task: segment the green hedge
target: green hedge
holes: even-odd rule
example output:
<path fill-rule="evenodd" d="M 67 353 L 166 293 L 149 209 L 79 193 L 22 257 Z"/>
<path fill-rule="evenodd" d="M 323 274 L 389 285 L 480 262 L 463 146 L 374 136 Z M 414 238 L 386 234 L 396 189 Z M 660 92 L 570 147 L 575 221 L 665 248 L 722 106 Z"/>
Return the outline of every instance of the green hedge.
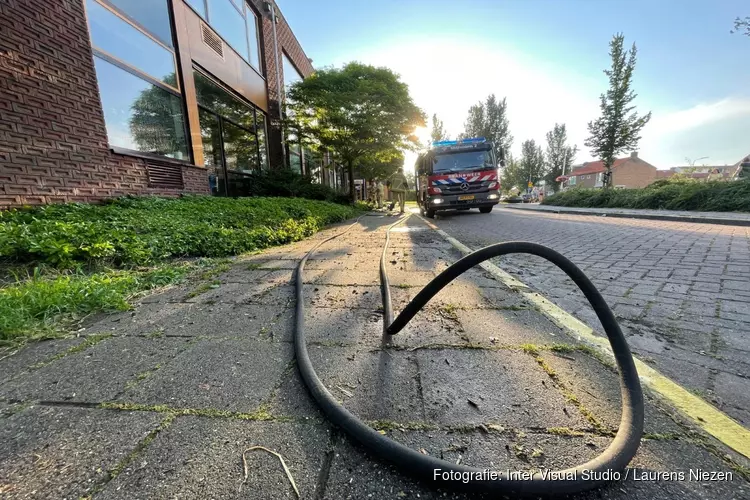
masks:
<path fill-rule="evenodd" d="M 85 264 L 102 263 L 118 266 L 145 265 L 178 257 L 223 257 L 296 241 L 313 234 L 325 225 L 350 218 L 358 212 L 356 208 L 327 202 L 293 198 L 223 198 L 204 196 L 188 196 L 177 199 L 150 197 L 129 197 L 113 200 L 103 205 L 81 204 L 50 205 L 31 209 L 0 212 L 0 261 L 47 264 L 63 269 L 79 267 Z"/>
<path fill-rule="evenodd" d="M 241 190 L 243 195 L 248 196 L 273 197 L 299 197 L 314 200 L 328 201 L 347 205 L 350 201 L 348 194 L 337 191 L 327 186 L 314 183 L 311 177 L 301 175 L 289 169 L 278 169 L 265 171 L 247 176 Z"/>
<path fill-rule="evenodd" d="M 548 205 L 572 207 L 654 209 L 700 211 L 727 211 L 750 212 L 750 180 L 705 182 L 679 179 L 681 180 L 660 180 L 643 189 L 597 189 L 573 188 L 544 198 L 543 204 Z"/>

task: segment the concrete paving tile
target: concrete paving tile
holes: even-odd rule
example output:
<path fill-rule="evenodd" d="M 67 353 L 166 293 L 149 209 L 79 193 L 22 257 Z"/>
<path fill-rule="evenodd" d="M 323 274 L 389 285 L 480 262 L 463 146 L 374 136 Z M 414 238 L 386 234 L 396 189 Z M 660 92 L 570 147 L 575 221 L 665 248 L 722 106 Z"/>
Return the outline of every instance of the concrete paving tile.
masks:
<path fill-rule="evenodd" d="M 721 460 L 699 447 L 686 441 L 667 441 L 644 441 L 631 464 L 628 479 L 615 483 L 600 492 L 591 492 L 580 497 L 586 499 L 616 499 L 623 498 L 643 500 L 654 499 L 671 499 L 675 498 L 697 500 L 712 498 L 741 499 L 750 498 L 750 484 L 744 480 L 735 472 L 731 481 L 710 481 L 690 480 L 690 470 L 700 471 L 732 472 Z M 665 480 L 640 480 L 634 480 L 636 475 L 641 478 L 650 472 L 683 473 L 685 479 Z"/>
<path fill-rule="evenodd" d="M 737 420 L 746 427 L 750 429 L 750 379 L 723 372 L 716 373 L 713 392 L 714 396 L 719 408 Z"/>
<path fill-rule="evenodd" d="M 546 362 L 558 375 L 563 382 L 586 408 L 606 427 L 611 430 L 616 431 L 619 427 L 622 412 L 619 379 L 617 374 L 586 354 L 578 352 L 561 354 L 552 352 L 543 352 L 541 355 Z M 644 430 L 648 433 L 681 433 L 684 429 L 675 423 L 669 415 L 648 393 L 645 397 L 645 411 Z"/>
<path fill-rule="evenodd" d="M 382 310 L 381 290 L 379 286 L 357 286 L 305 285 L 304 290 L 305 307 L 348 308 L 365 309 L 373 311 Z M 407 304 L 413 295 L 410 289 L 401 289 L 392 287 L 390 291 L 394 309 L 399 311 Z"/>
<path fill-rule="evenodd" d="M 187 416 L 178 418 L 155 438 L 145 452 L 106 487 L 97 497 L 103 499 L 198 498 L 224 498 L 295 499 L 295 494 L 278 459 L 262 451 L 253 451 L 246 454 L 248 481 L 240 488 L 244 475 L 242 459 L 243 451 L 252 446 L 260 445 L 276 451 L 282 455 L 300 491 L 301 498 L 313 498 L 329 437 L 327 426 L 307 424 L 221 420 Z"/>
<path fill-rule="evenodd" d="M 244 256 L 237 257 L 235 261 L 240 270 L 253 268 L 259 271 L 277 270 L 282 269 L 293 270 L 297 268 L 299 260 L 297 259 L 273 258 L 274 256 L 264 253 L 259 255 L 248 258 L 242 257 Z"/>
<path fill-rule="evenodd" d="M 173 407 L 215 409 L 246 413 L 254 412 L 271 394 L 281 381 L 282 375 L 289 365 L 293 356 L 292 346 L 287 343 L 274 343 L 249 340 L 222 339 L 199 341 L 169 363 L 165 363 L 144 380 L 119 396 L 118 400 L 151 405 L 165 404 Z"/>
<path fill-rule="evenodd" d="M 84 341 L 85 337 L 81 336 L 76 338 L 47 340 L 30 343 L 18 349 L 10 349 L 0 350 L 0 383 L 8 380 L 17 376 L 31 366 L 45 361 L 68 350 Z"/>
<path fill-rule="evenodd" d="M 558 327 L 539 312 L 532 310 L 494 310 L 490 309 L 464 310 L 458 309 L 455 313 L 465 331 L 465 336 L 473 343 L 488 346 L 503 344 L 539 343 L 544 344 L 569 342 L 570 338 Z"/>
<path fill-rule="evenodd" d="M 4 498 L 44 499 L 59 498 L 81 498 L 91 493 L 94 488 L 108 479 L 109 472 L 113 469 L 152 431 L 156 429 L 163 416 L 156 414 L 140 412 L 122 412 L 99 409 L 83 408 L 34 406 L 1 421 L 0 430 L 0 492 Z"/>
<path fill-rule="evenodd" d="M 372 456 L 362 447 L 343 435 L 335 448 L 323 499 L 334 500 L 375 498 L 382 499 L 416 498 L 425 499 L 455 499 L 484 498 L 481 496 L 457 493 L 445 489 L 436 489 L 433 484 L 418 482 L 389 464 Z M 399 442 L 414 449 L 421 449 L 434 456 L 439 456 L 442 450 L 447 450 L 456 441 L 453 436 L 440 431 L 427 433 L 415 432 L 396 433 Z M 445 459 L 456 459 L 458 452 L 444 452 Z"/>
<path fill-rule="evenodd" d="M 66 356 L 36 370 L 24 374 L 0 387 L 0 397 L 12 400 L 28 401 L 32 400 L 99 403 L 113 399 L 124 390 L 127 384 L 140 374 L 153 369 L 158 365 L 164 365 L 188 347 L 188 340 L 180 338 L 156 338 L 112 337 L 84 350 Z"/>
<path fill-rule="evenodd" d="M 576 409 L 553 385 L 550 379 L 531 357 L 518 351 L 450 350 L 417 350 L 427 421 L 450 425 L 495 422 L 516 427 L 560 427 L 583 428 L 588 426 Z"/>
<path fill-rule="evenodd" d="M 193 297 L 186 297 L 185 302 L 204 303 L 247 303 L 255 301 L 258 297 L 262 297 L 273 289 L 284 285 L 291 286 L 293 271 L 287 270 L 273 271 L 271 275 L 276 274 L 280 276 L 278 279 L 265 281 L 258 283 L 228 283 L 217 285 L 213 285 L 208 290 L 202 291 L 201 284 L 196 288 L 194 293 L 201 292 Z"/>
<path fill-rule="evenodd" d="M 307 343 L 348 344 L 356 344 L 378 346 L 383 340 L 383 317 L 382 312 L 371 311 L 363 309 L 324 308 L 310 307 L 305 309 L 305 331 Z"/>
<path fill-rule="evenodd" d="M 420 421 L 425 419 L 419 387 L 418 372 L 414 353 L 395 351 L 363 352 L 355 348 L 309 346 L 310 358 L 319 377 L 334 397 L 342 403 L 345 408 L 364 420 Z M 283 415 L 306 417 L 318 415 L 317 406 L 295 372 L 294 376 L 287 377 L 275 396 L 271 408 Z"/>
<path fill-rule="evenodd" d="M 288 280 L 294 268 L 287 268 L 271 269 L 273 268 L 259 269 L 251 268 L 246 262 L 239 264 L 235 264 L 227 271 L 217 275 L 209 281 L 216 280 L 220 281 L 222 284 L 227 283 L 240 283 L 249 284 L 253 283 L 278 282 L 282 280 Z M 276 261 L 279 262 L 290 262 L 288 261 Z"/>
<path fill-rule="evenodd" d="M 167 306 L 163 304 L 144 304 L 132 311 L 107 316 L 85 329 L 89 333 L 110 333 L 115 335 L 178 336 L 206 336 L 229 337 L 233 336 L 254 337 L 267 336 L 278 337 L 287 336 L 285 329 L 289 326 L 281 321 L 285 317 L 283 307 L 273 308 L 258 304 L 209 303 L 180 303 Z"/>
<path fill-rule="evenodd" d="M 640 359 L 651 363 L 664 375 L 676 381 L 685 389 L 692 390 L 703 391 L 709 384 L 709 368 L 699 364 L 689 363 L 690 369 L 685 372 L 686 369 L 685 358 L 697 357 L 683 351 L 675 349 L 668 352 L 668 354 L 659 354 L 647 351 L 643 352 L 637 349 L 631 349 L 633 354 L 637 355 Z"/>
<path fill-rule="evenodd" d="M 406 325 L 402 331 L 389 337 L 389 345 L 407 348 L 412 348 L 434 344 L 456 344 L 467 345 L 470 340 L 467 336 L 465 330 L 458 317 L 458 310 L 449 314 L 433 309 L 426 309 L 421 311 Z"/>
<path fill-rule="evenodd" d="M 358 271 L 339 269 L 317 270 L 305 270 L 304 275 L 304 283 L 309 284 L 322 285 L 379 286 L 380 282 L 379 273 L 377 267 L 372 267 L 369 269 L 363 269 Z"/>

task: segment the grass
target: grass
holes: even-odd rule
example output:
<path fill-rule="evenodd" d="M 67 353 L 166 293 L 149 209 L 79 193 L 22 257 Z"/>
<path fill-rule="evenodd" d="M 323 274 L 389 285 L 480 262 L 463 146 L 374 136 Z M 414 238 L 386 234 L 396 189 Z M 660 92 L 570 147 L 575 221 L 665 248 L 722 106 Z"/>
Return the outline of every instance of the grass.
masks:
<path fill-rule="evenodd" d="M 50 205 L 29 209 L 0 212 L 0 259 L 11 262 L 42 263 L 62 269 L 75 269 L 95 263 L 121 267 L 125 265 L 147 265 L 179 257 L 225 257 L 300 240 L 313 234 L 325 225 L 350 218 L 358 212 L 355 208 L 332 203 L 294 198 L 222 198 L 206 196 L 188 196 L 177 199 L 150 197 L 128 197 L 115 200 L 103 205 L 77 204 Z"/>
<path fill-rule="evenodd" d="M 576 188 L 545 197 L 543 204 L 548 205 L 572 207 L 651 209 L 683 210 L 693 211 L 750 212 L 750 180 L 705 182 L 689 179 L 678 178 L 658 181 L 643 189 L 596 189 Z"/>
<path fill-rule="evenodd" d="M 151 290 L 181 282 L 189 275 L 195 274 L 206 283 L 191 293 L 196 295 L 219 285 L 214 277 L 230 268 L 227 257 L 300 240 L 313 234 L 328 224 L 344 220 L 359 212 L 356 208 L 326 202 L 295 198 L 222 198 L 203 196 L 188 196 L 177 199 L 150 197 L 125 197 L 100 205 L 72 203 L 0 212 L 0 345 L 56 336 L 74 327 L 86 316 L 100 312 L 128 310 L 134 298 Z"/>
<path fill-rule="evenodd" d="M 131 300 L 143 292 L 179 282 L 195 269 L 196 264 L 166 264 L 147 271 L 127 270 L 108 270 L 86 274 L 82 272 L 45 276 L 35 274 L 26 279 L 0 289 L 0 344 L 9 344 L 21 339 L 37 339 L 53 337 L 63 329 L 70 328 L 88 315 L 103 311 L 120 311 L 129 309 Z"/>

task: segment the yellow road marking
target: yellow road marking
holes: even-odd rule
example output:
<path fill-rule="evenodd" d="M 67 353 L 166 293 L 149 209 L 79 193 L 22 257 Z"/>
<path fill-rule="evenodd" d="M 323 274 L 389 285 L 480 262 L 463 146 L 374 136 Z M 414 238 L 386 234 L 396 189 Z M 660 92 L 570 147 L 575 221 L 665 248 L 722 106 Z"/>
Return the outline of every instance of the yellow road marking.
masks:
<path fill-rule="evenodd" d="M 729 447 L 750 459 L 750 431 L 730 417 L 701 398 L 693 394 L 649 365 L 634 356 L 635 363 L 642 384 L 668 401 L 703 430 Z M 533 303 L 545 314 L 570 335 L 580 341 L 590 345 L 609 357 L 615 359 L 607 338 L 595 335 L 593 329 L 537 292 L 532 292 L 529 287 L 487 260 L 481 266 L 506 285 L 517 290 L 525 298 Z M 473 250 L 420 216 L 418 217 L 464 254 L 470 254 Z"/>

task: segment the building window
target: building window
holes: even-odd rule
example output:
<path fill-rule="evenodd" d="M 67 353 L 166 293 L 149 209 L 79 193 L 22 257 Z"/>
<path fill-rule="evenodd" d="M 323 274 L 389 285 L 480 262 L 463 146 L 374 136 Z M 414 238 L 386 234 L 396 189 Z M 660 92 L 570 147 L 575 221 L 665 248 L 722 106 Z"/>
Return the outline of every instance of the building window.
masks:
<path fill-rule="evenodd" d="M 572 185 L 576 185 L 576 181 L 577 177 L 575 176 L 571 176 L 569 180 L 569 185 L 574 186 Z"/>
<path fill-rule="evenodd" d="M 199 117 L 204 153 L 205 165 L 209 170 L 209 176 L 212 193 L 217 195 L 240 196 L 251 194 L 251 180 L 249 175 L 268 167 L 265 118 L 263 113 L 234 95 L 207 76 L 196 70 L 194 76 L 199 112 Z"/>
<path fill-rule="evenodd" d="M 284 82 L 284 88 L 285 92 L 292 84 L 303 79 L 303 77 L 301 74 L 292 63 L 285 53 L 282 52 L 282 62 Z"/>
<path fill-rule="evenodd" d="M 212 26 L 212 27 L 225 41 L 231 47 L 254 68 L 260 73 L 262 72 L 260 61 L 260 45 L 258 17 L 250 6 L 242 0 L 184 0 L 190 7 Z"/>
<path fill-rule="evenodd" d="M 189 160 L 184 114 L 177 76 L 176 64 L 166 0 L 137 1 L 111 0 L 87 0 L 86 5 L 95 66 L 109 144 L 113 147 L 183 160 Z"/>
<path fill-rule="evenodd" d="M 166 1 L 156 0 L 107 0 L 110 3 L 130 20 L 140 25 L 143 29 L 156 37 L 163 43 L 173 49 L 173 43 L 170 19 L 168 7 Z"/>

